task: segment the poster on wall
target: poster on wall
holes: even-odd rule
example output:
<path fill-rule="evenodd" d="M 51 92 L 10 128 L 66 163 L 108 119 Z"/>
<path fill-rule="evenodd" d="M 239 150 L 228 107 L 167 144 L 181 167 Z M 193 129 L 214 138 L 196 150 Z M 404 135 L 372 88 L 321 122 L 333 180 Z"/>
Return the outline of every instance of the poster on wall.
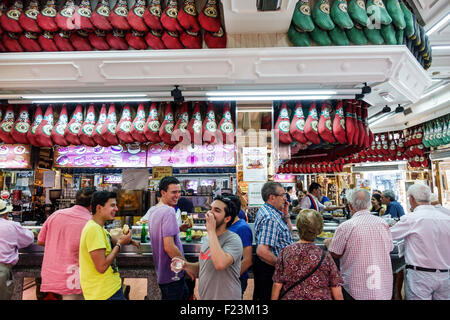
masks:
<path fill-rule="evenodd" d="M 267 165 L 267 147 L 243 147 L 243 181 L 261 181 L 266 182 L 268 178 Z"/>
<path fill-rule="evenodd" d="M 13 144 L 4 144 L 0 146 L 0 168 L 15 169 L 27 169 L 31 168 L 30 156 L 31 152 L 31 145 Z"/>
<path fill-rule="evenodd" d="M 264 205 L 264 202 L 261 195 L 261 190 L 265 182 L 252 182 L 248 183 L 248 205 L 251 206 L 260 206 Z"/>

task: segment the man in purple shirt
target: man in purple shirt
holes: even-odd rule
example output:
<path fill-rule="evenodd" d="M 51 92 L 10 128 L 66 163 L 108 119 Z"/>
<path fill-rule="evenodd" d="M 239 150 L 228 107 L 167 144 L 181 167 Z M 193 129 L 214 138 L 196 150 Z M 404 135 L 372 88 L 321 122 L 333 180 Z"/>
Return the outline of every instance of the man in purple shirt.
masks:
<path fill-rule="evenodd" d="M 18 250 L 25 247 L 26 247 L 32 244 L 34 240 L 34 235 L 31 231 L 24 228 L 18 223 L 8 220 L 8 213 L 12 211 L 12 207 L 7 205 L 5 201 L 0 200 L 0 278 L 0 300 L 10 300 L 12 296 L 14 288 L 14 283 L 12 271 L 12 267 L 19 261 Z"/>
<path fill-rule="evenodd" d="M 159 285 L 162 296 L 162 300 L 187 300 L 189 296 L 189 291 L 184 278 L 184 272 L 181 272 L 177 275 L 182 279 L 175 281 L 171 279 L 175 275 L 171 270 L 170 266 L 172 258 L 177 256 L 184 257 L 183 249 L 179 235 L 180 230 L 186 231 L 188 224 L 186 223 L 179 227 L 177 221 L 174 207 L 177 203 L 181 193 L 180 181 L 173 177 L 165 177 L 160 181 L 159 188 L 161 195 L 160 202 L 149 210 L 149 226 L 153 257 Z"/>

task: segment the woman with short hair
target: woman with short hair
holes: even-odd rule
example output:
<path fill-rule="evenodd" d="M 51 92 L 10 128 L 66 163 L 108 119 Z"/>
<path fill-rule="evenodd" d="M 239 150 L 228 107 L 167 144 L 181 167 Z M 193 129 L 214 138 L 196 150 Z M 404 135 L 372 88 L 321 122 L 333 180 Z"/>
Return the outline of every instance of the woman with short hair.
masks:
<path fill-rule="evenodd" d="M 314 240 L 323 230 L 323 219 L 320 213 L 311 209 L 305 209 L 300 211 L 297 217 L 296 222 L 297 229 L 300 237 L 299 241 L 283 249 L 280 253 L 276 262 L 275 271 L 273 278 L 272 300 L 343 300 L 342 291 L 343 280 L 330 254 L 314 244 Z"/>

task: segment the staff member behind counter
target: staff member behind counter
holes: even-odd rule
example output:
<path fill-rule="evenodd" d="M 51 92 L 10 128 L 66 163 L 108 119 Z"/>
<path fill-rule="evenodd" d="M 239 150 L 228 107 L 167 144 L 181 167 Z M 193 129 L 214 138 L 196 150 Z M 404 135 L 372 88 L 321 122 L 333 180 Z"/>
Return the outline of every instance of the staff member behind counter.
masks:
<path fill-rule="evenodd" d="M 323 211 L 332 211 L 338 209 L 342 209 L 345 207 L 341 206 L 336 206 L 328 207 L 321 203 L 318 199 L 322 199 L 322 188 L 320 184 L 314 182 L 309 186 L 308 193 L 302 200 L 300 203 L 300 209 L 312 209 L 320 212 Z"/>

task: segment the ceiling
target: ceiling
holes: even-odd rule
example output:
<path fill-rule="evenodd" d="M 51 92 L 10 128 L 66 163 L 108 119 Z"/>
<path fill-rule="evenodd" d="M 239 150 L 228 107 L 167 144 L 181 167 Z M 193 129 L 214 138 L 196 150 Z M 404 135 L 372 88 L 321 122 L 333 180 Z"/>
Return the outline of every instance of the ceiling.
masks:
<path fill-rule="evenodd" d="M 448 16 L 447 22 L 440 27 L 429 36 L 430 42 L 432 46 L 432 65 L 427 71 L 433 81 L 431 86 L 425 92 L 421 99 L 414 104 L 402 105 L 406 112 L 395 113 L 396 105 L 390 106 L 392 111 L 384 115 L 381 111 L 385 105 L 374 106 L 369 109 L 369 116 L 371 119 L 371 127 L 374 132 L 382 132 L 402 129 L 413 126 L 449 113 L 450 111 L 450 4 L 450 0 L 406 0 L 421 24 L 422 24 L 427 32 L 437 23 Z"/>

